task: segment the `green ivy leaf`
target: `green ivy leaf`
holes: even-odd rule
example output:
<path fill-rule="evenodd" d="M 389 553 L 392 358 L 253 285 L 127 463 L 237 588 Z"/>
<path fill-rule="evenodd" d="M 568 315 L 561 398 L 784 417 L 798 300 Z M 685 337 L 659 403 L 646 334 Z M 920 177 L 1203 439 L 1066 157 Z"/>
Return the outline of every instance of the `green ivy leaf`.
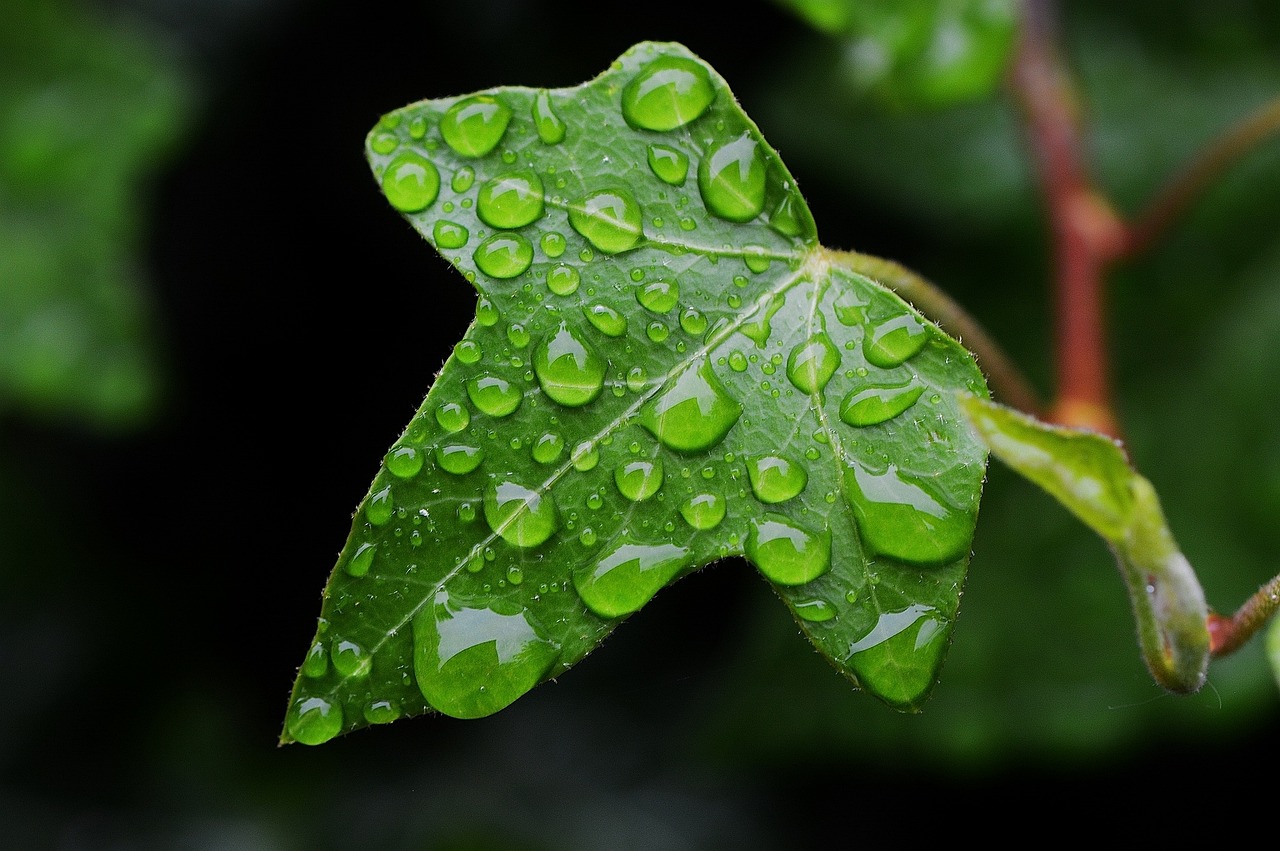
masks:
<path fill-rule="evenodd" d="M 1205 682 L 1209 656 L 1208 607 L 1195 573 L 1175 542 L 1151 483 L 1133 469 L 1119 443 L 1098 433 L 1049 425 L 983 398 L 962 397 L 962 411 L 995 456 L 1052 496 L 1106 541 L 1114 554 L 1133 606 L 1143 658 L 1157 683 L 1176 693 L 1196 692 Z"/>
<path fill-rule="evenodd" d="M 777 0 L 820 31 L 845 40 L 846 76 L 863 90 L 892 103 L 910 107 L 939 107 L 988 96 L 1000 83 L 1015 40 L 1018 12 L 1017 0 L 783 0 Z"/>
<path fill-rule="evenodd" d="M 597 79 L 573 89 L 506 88 L 415 104 L 385 116 L 368 138 L 368 158 L 386 197 L 479 291 L 476 316 L 360 504 L 324 596 L 319 626 L 295 684 L 281 740 L 316 744 L 356 728 L 434 710 L 463 719 L 489 715 L 572 666 L 666 585 L 713 562 L 743 555 L 760 570 L 819 652 L 850 680 L 895 708 L 917 711 L 936 681 L 959 605 L 987 456 L 960 417 L 955 392 L 988 393 L 970 353 L 885 288 L 852 270 L 842 254 L 820 247 L 813 221 L 788 172 L 717 73 L 679 44 L 642 43 L 628 51 Z"/>

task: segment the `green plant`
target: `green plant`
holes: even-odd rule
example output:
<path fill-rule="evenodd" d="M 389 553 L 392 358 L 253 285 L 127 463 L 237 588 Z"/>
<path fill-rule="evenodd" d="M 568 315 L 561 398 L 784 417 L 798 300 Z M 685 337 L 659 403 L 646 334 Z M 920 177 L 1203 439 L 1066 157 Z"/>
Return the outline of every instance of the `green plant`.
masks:
<path fill-rule="evenodd" d="M 718 558 L 744 554 L 759 567 L 810 640 L 843 674 L 894 707 L 918 710 L 937 678 L 959 606 L 988 449 L 1053 494 L 1112 545 L 1133 601 L 1144 658 L 1159 683 L 1176 692 L 1200 688 L 1210 654 L 1234 651 L 1275 610 L 1275 580 L 1232 619 L 1213 616 L 1164 522 L 1153 491 L 1114 442 L 1101 345 L 1075 346 L 1096 329 L 1072 330 L 1061 351 L 1093 358 L 1065 357 L 1058 402 L 1048 413 L 978 326 L 922 278 L 887 260 L 823 248 L 792 178 L 716 73 L 679 45 L 644 43 L 591 83 L 570 90 L 505 89 L 417 104 L 386 116 L 368 139 L 370 160 L 388 198 L 481 291 L 477 316 L 363 500 L 327 591 L 320 625 L 296 684 L 283 739 L 317 744 L 356 727 L 435 710 L 465 718 L 490 714 L 574 664 L 664 586 Z M 1041 131 L 1051 199 L 1062 204 L 1068 295 L 1094 299 L 1102 266 L 1145 230 L 1123 233 L 1070 162 L 1070 125 L 1062 122 L 1047 56 L 1032 27 L 1019 62 L 1033 126 Z M 998 392 L 1018 406 L 1084 431 L 1046 425 L 987 402 L 987 385 L 971 354 L 914 308 L 968 341 Z M 1078 304 L 1064 313 L 1088 321 L 1091 312 Z"/>

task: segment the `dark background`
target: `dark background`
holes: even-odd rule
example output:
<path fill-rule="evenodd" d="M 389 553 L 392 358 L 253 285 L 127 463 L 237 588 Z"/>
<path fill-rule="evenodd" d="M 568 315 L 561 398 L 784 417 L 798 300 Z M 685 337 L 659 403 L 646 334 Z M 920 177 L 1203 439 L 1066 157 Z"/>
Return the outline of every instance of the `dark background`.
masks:
<path fill-rule="evenodd" d="M 0 684 L 0 844 L 21 848 L 785 848 L 874 840 L 932 844 L 967 835 L 1091 839 L 1118 824 L 1153 839 L 1200 825 L 1230 841 L 1274 790 L 1280 705 L 1259 637 L 1237 658 L 1214 663 L 1208 688 L 1191 698 L 1165 696 L 1142 669 L 1122 588 L 1105 548 L 1052 503 L 993 463 L 955 644 L 932 702 L 920 716 L 900 716 L 857 693 L 819 660 L 745 562 L 716 564 L 663 593 L 577 668 L 488 719 L 415 718 L 313 747 L 276 745 L 293 678 L 314 629 L 321 593 L 359 497 L 468 322 L 475 295 L 383 200 L 363 161 L 363 137 L 382 113 L 410 102 L 508 84 L 557 87 L 589 80 L 637 40 L 681 40 L 724 75 L 799 180 L 825 243 L 895 258 L 932 276 L 992 328 L 1047 390 L 1049 355 L 1045 240 L 1040 211 L 1006 101 L 921 116 L 879 108 L 838 85 L 838 46 L 774 2 L 603 4 L 477 0 L 467 3 L 152 2 L 101 6 L 145 25 L 183 73 L 185 104 L 179 138 L 140 175 L 137 270 L 162 381 L 146 417 L 117 428 L 11 403 L 0 409 Z M 1173 526 L 1215 605 L 1230 611 L 1277 569 L 1280 441 L 1273 410 L 1280 269 L 1280 152 L 1273 141 L 1231 173 L 1151 257 L 1116 271 L 1112 308 L 1120 405 L 1136 460 L 1160 491 Z M 1209 27 L 1189 3 L 1083 3 L 1064 21 L 1064 40 L 1081 72 L 1103 180 L 1129 210 L 1202 141 L 1280 89 L 1280 17 L 1267 3 L 1226 3 Z M 995 166 L 985 170 L 962 157 L 990 135 Z"/>

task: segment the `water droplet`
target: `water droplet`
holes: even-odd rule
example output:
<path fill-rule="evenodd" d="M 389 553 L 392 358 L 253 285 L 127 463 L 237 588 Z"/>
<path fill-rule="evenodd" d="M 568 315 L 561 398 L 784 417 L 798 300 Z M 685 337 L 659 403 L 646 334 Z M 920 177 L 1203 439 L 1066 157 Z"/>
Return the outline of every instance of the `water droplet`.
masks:
<path fill-rule="evenodd" d="M 386 699 L 374 699 L 365 704 L 362 713 L 366 721 L 371 724 L 381 724 L 390 723 L 398 719 L 401 714 L 398 704 L 394 701 Z"/>
<path fill-rule="evenodd" d="M 589 547 L 593 546 L 597 541 L 597 534 L 592 527 L 584 527 L 579 534 L 579 542 L 584 546 Z"/>
<path fill-rule="evenodd" d="M 509 342 L 518 349 L 526 347 L 529 343 L 531 338 L 528 329 L 522 324 L 518 323 L 514 323 L 507 328 L 507 337 Z"/>
<path fill-rule="evenodd" d="M 640 207 L 627 191 L 622 189 L 596 191 L 569 207 L 569 220 L 572 227 L 598 250 L 610 255 L 619 253 L 635 247 L 643 237 L 642 214 Z"/>
<path fill-rule="evenodd" d="M 454 345 L 454 354 L 461 362 L 470 365 L 478 362 L 482 356 L 482 351 L 476 342 L 469 340 L 464 340 Z"/>
<path fill-rule="evenodd" d="M 646 329 L 646 335 L 653 343 L 660 343 L 666 340 L 670 333 L 668 328 L 664 323 L 655 320 L 648 325 Z"/>
<path fill-rule="evenodd" d="M 682 312 L 679 319 L 681 327 L 685 332 L 691 335 L 696 336 L 703 334 L 706 330 L 708 324 L 706 316 L 695 308 L 689 307 Z"/>
<path fill-rule="evenodd" d="M 534 547 L 546 541 L 559 528 L 559 516 L 554 502 L 548 497 L 512 481 L 493 484 L 487 489 L 484 500 L 484 515 L 491 529 L 512 545 L 524 548 Z"/>
<path fill-rule="evenodd" d="M 566 322 L 561 322 L 557 329 L 543 340 L 534 355 L 533 364 L 534 371 L 544 392 L 557 403 L 571 407 L 579 407 L 592 401 L 601 393 L 607 363 L 602 356 L 586 341 L 578 330 Z"/>
<path fill-rule="evenodd" d="M 479 190 L 476 203 L 476 212 L 480 219 L 493 227 L 511 229 L 522 227 L 540 218 L 544 209 L 543 186 L 539 177 L 532 171 L 526 170 L 502 175 L 486 182 Z"/>
<path fill-rule="evenodd" d="M 753 321 L 745 323 L 739 329 L 743 334 L 754 341 L 756 345 L 763 348 L 767 343 L 772 331 L 771 321 L 786 301 L 779 295 L 770 298 L 763 311 L 763 315 Z M 733 302 L 737 295 L 733 293 L 730 297 L 730 305 L 734 307 Z"/>
<path fill-rule="evenodd" d="M 391 486 L 387 485 L 370 496 L 366 509 L 366 517 L 373 526 L 381 526 L 389 521 L 394 508 L 392 501 Z"/>
<path fill-rule="evenodd" d="M 699 166 L 698 175 L 699 189 L 708 210 L 720 218 L 735 222 L 746 222 L 756 217 L 763 210 L 765 199 L 767 166 L 760 144 L 748 133 L 743 133 L 739 138 L 722 145 L 703 158 Z"/>
<path fill-rule="evenodd" d="M 533 257 L 533 248 L 530 242 L 520 234 L 511 232 L 501 232 L 493 235 L 480 244 L 472 255 L 478 268 L 489 276 L 500 279 L 509 279 L 524 273 L 531 265 Z"/>
<path fill-rule="evenodd" d="M 625 333 L 627 322 L 625 316 L 610 306 L 603 304 L 597 304 L 583 307 L 583 313 L 593 326 L 602 333 L 610 337 L 619 337 Z"/>
<path fill-rule="evenodd" d="M 484 461 L 484 451 L 480 448 L 462 444 L 447 444 L 436 447 L 435 456 L 438 466 L 449 473 L 456 475 L 464 475 L 475 470 Z"/>
<path fill-rule="evenodd" d="M 532 107 L 532 117 L 540 139 L 546 144 L 551 145 L 557 144 L 565 138 L 567 128 L 565 123 L 555 112 L 552 106 L 549 91 L 542 89 L 536 94 Z"/>
<path fill-rule="evenodd" d="M 666 313 L 675 307 L 679 298 L 679 287 L 676 282 L 661 280 L 651 282 L 635 290 L 637 300 L 644 308 L 655 313 Z"/>
<path fill-rule="evenodd" d="M 420 115 L 416 115 L 410 121 L 408 128 L 410 137 L 415 140 L 420 140 L 425 137 L 427 130 L 427 121 L 425 117 Z"/>
<path fill-rule="evenodd" d="M 723 496 L 713 493 L 700 493 L 689 498 L 682 504 L 679 510 L 685 521 L 694 529 L 705 531 L 715 528 L 724 518 L 727 510 L 727 502 Z"/>
<path fill-rule="evenodd" d="M 604 618 L 620 617 L 637 611 L 681 572 L 693 563 L 690 549 L 672 544 L 654 544 L 622 543 L 601 558 L 595 565 L 573 571 L 573 581 L 580 597 L 593 612 Z"/>
<path fill-rule="evenodd" d="M 565 444 L 563 438 L 555 433 L 545 433 L 535 443 L 531 451 L 534 460 L 542 464 L 550 464 L 556 461 L 562 453 Z"/>
<path fill-rule="evenodd" d="M 487 95 L 477 95 L 457 102 L 447 110 L 440 122 L 440 131 L 446 143 L 461 156 L 472 157 L 481 157 L 491 152 L 500 142 L 506 130 L 512 114 L 510 108 L 493 96 Z"/>
<path fill-rule="evenodd" d="M 684 126 L 701 116 L 712 104 L 716 93 L 709 74 L 704 66 L 695 60 L 681 57 L 663 56 L 648 64 L 624 87 L 622 95 L 622 114 L 629 125 L 640 130 L 667 131 Z"/>
<path fill-rule="evenodd" d="M 930 669 L 922 668 L 913 676 L 903 677 L 903 671 L 911 671 L 913 666 L 902 666 L 901 660 L 946 639 L 945 620 L 937 616 L 935 607 L 923 604 L 912 604 L 899 611 L 881 613 L 875 625 L 862 637 L 850 644 L 844 661 L 848 661 L 857 655 L 870 653 L 871 657 L 858 666 L 860 678 L 890 703 L 908 704 L 918 697 L 935 675 Z M 891 679 L 883 677 L 888 667 L 894 671 Z M 896 661 L 891 665 L 885 661 L 891 659 Z M 875 681 L 883 678 L 888 681 L 882 683 Z"/>
<path fill-rule="evenodd" d="M 648 376 L 647 372 L 643 366 L 638 365 L 631 368 L 626 375 L 626 383 L 629 390 L 634 393 L 639 393 L 647 389 L 648 383 Z"/>
<path fill-rule="evenodd" d="M 345 640 L 334 643 L 330 655 L 334 670 L 342 677 L 362 678 L 368 675 L 372 662 L 372 658 L 362 646 L 350 640 Z"/>
<path fill-rule="evenodd" d="M 845 470 L 844 477 L 863 542 L 873 552 L 913 563 L 943 563 L 962 557 L 968 550 L 972 534 L 972 514 L 949 506 L 921 481 L 901 472 L 895 465 L 890 465 L 882 472 L 873 472 L 855 461 Z"/>
<path fill-rule="evenodd" d="M 297 742 L 308 745 L 319 745 L 335 737 L 341 732 L 343 720 L 341 707 L 323 698 L 317 697 L 306 697 L 298 700 L 291 709 L 287 724 L 290 735 Z"/>
<path fill-rule="evenodd" d="M 456 514 L 458 520 L 465 523 L 470 523 L 476 518 L 476 510 L 473 504 L 469 502 L 464 502 L 459 505 Z"/>
<path fill-rule="evenodd" d="M 363 576 L 367 574 L 373 564 L 376 553 L 376 545 L 366 542 L 359 545 L 352 554 L 345 566 L 346 572 L 353 576 Z"/>
<path fill-rule="evenodd" d="M 561 265 L 555 267 L 548 273 L 547 280 L 548 289 L 556 295 L 565 296 L 572 294 L 577 290 L 580 284 L 580 276 L 577 270 L 571 266 Z"/>
<path fill-rule="evenodd" d="M 461 432 L 470 424 L 470 414 L 467 408 L 457 402 L 449 402 L 436 407 L 435 417 L 439 425 L 447 431 L 453 433 Z"/>
<path fill-rule="evenodd" d="M 795 603 L 793 608 L 798 617 L 806 621 L 818 623 L 830 621 L 837 615 L 833 606 L 821 599 L 812 599 Z"/>
<path fill-rule="evenodd" d="M 874 365 L 884 368 L 891 368 L 901 364 L 920 351 L 929 338 L 928 328 L 910 314 L 902 314 L 877 326 L 863 339 L 863 351 L 868 361 Z"/>
<path fill-rule="evenodd" d="M 661 487 L 664 475 L 662 462 L 658 459 L 650 460 L 636 459 L 620 466 L 615 471 L 615 482 L 620 493 L 628 499 L 638 502 L 654 496 Z"/>
<path fill-rule="evenodd" d="M 437 247 L 445 249 L 456 249 L 465 246 L 469 239 L 469 232 L 466 227 L 451 221 L 441 219 L 436 221 L 433 227 L 433 236 Z"/>
<path fill-rule="evenodd" d="M 810 239 L 816 235 L 816 228 L 811 213 L 801 198 L 797 194 L 789 193 L 780 200 L 769 217 L 769 224 L 777 232 L 788 237 L 797 237 L 804 236 Z"/>
<path fill-rule="evenodd" d="M 301 667 L 301 673 L 305 676 L 311 678 L 318 678 L 324 676 L 328 670 L 328 654 L 323 644 L 317 641 L 310 648 Z"/>
<path fill-rule="evenodd" d="M 549 258 L 555 259 L 561 256 L 566 249 L 567 244 L 563 235 L 554 231 L 548 231 L 541 236 L 540 245 L 545 255 Z"/>
<path fill-rule="evenodd" d="M 748 361 L 746 356 L 740 351 L 733 351 L 728 358 L 728 363 L 731 369 L 737 372 L 744 372 L 748 366 Z"/>
<path fill-rule="evenodd" d="M 477 301 L 476 316 L 476 321 L 481 325 L 487 327 L 491 327 L 496 324 L 500 317 L 499 313 L 495 305 L 487 298 L 482 297 Z"/>
<path fill-rule="evenodd" d="M 790 381 L 803 392 L 812 395 L 821 392 L 839 367 L 840 361 L 839 349 L 825 332 L 820 332 L 804 343 L 796 346 L 790 353 L 787 364 L 787 374 Z"/>
<path fill-rule="evenodd" d="M 665 183 L 676 186 L 682 185 L 686 181 L 689 165 L 689 158 L 682 152 L 669 146 L 658 144 L 653 144 L 648 147 L 648 164 L 655 175 Z"/>
<path fill-rule="evenodd" d="M 899 384 L 871 385 L 849 393 L 842 403 L 840 410 L 840 419 L 851 426 L 865 427 L 885 422 L 901 414 L 913 405 L 923 392 L 924 386 L 911 379 Z"/>
<path fill-rule="evenodd" d="M 508 567 L 506 578 L 509 583 L 517 586 L 522 584 L 524 577 L 523 570 L 519 566 L 513 565 Z"/>
<path fill-rule="evenodd" d="M 389 163 L 383 175 L 381 183 L 384 194 L 393 207 L 402 212 L 409 213 L 421 211 L 431 205 L 438 196 L 440 181 L 438 170 L 429 160 L 414 152 L 403 152 Z"/>
<path fill-rule="evenodd" d="M 705 360 L 698 369 L 686 369 L 676 380 L 675 384 L 646 404 L 639 416 L 639 423 L 667 447 L 678 452 L 695 452 L 710 448 L 721 442 L 742 413 L 742 406 L 732 397 L 714 374 L 709 360 Z"/>
<path fill-rule="evenodd" d="M 399 141 L 394 133 L 382 132 L 374 134 L 370 142 L 370 146 L 374 152 L 385 155 L 391 153 L 399 145 Z"/>
<path fill-rule="evenodd" d="M 460 718 L 479 718 L 501 710 L 542 681 L 559 657 L 559 648 L 541 635 L 529 612 L 512 603 L 495 599 L 489 608 L 471 608 L 453 604 L 442 590 L 430 606 L 426 606 L 414 619 L 414 673 L 423 696 L 432 707 L 449 716 Z"/>
<path fill-rule="evenodd" d="M 757 499 L 765 503 L 779 503 L 795 497 L 802 492 L 807 483 L 807 475 L 802 467 L 781 456 L 762 456 L 749 462 L 747 466 L 748 475 L 752 489 Z"/>
<path fill-rule="evenodd" d="M 501 377 L 485 373 L 468 380 L 467 387 L 468 395 L 474 405 L 482 412 L 494 417 L 504 417 L 515 411 L 521 403 L 523 395 L 520 389 Z"/>
<path fill-rule="evenodd" d="M 771 263 L 771 258 L 766 254 L 767 250 L 764 246 L 756 245 L 748 245 L 743 247 L 743 256 L 744 262 L 750 271 L 758 274 L 767 271 Z"/>
<path fill-rule="evenodd" d="M 802 585 L 826 573 L 830 566 L 831 542 L 829 531 L 815 532 L 806 529 L 779 515 L 766 514 L 762 517 L 751 520 L 745 545 L 745 554 L 768 579 L 778 584 L 790 586 Z"/>
<path fill-rule="evenodd" d="M 385 460 L 386 468 L 399 478 L 408 479 L 416 476 L 423 466 L 423 457 L 413 446 L 399 446 L 392 449 L 388 454 Z"/>
<path fill-rule="evenodd" d="M 475 177 L 475 171 L 469 166 L 463 166 L 457 170 L 451 180 L 451 187 L 455 193 L 464 193 L 469 190 L 474 183 Z"/>
<path fill-rule="evenodd" d="M 581 472 L 586 472 L 592 469 L 599 463 L 599 453 L 594 443 L 587 441 L 583 441 L 575 446 L 571 452 L 571 461 L 575 469 Z"/>

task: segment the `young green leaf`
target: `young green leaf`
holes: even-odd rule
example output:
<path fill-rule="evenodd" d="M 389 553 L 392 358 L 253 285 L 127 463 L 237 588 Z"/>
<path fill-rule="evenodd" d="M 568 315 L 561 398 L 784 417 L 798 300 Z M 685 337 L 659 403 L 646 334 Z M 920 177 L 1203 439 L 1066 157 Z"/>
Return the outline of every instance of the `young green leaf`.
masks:
<path fill-rule="evenodd" d="M 996 457 L 1050 494 L 1107 542 L 1114 554 L 1131 599 L 1143 657 L 1156 682 L 1177 694 L 1197 691 L 1205 681 L 1210 649 L 1207 605 L 1199 582 L 1168 528 L 1152 484 L 1133 469 L 1119 444 L 1097 433 L 1048 425 L 1031 417 L 985 399 L 969 396 L 962 398 L 962 411 Z"/>
<path fill-rule="evenodd" d="M 489 715 L 575 664 L 666 585 L 717 560 L 743 555 L 760 570 L 818 650 L 848 678 L 897 709 L 917 710 L 936 680 L 958 608 L 986 463 L 986 451 L 959 419 L 956 390 L 986 395 L 986 385 L 970 354 L 897 297 L 819 245 L 811 216 L 789 173 L 716 72 L 679 44 L 640 43 L 597 79 L 571 90 L 508 88 L 415 104 L 385 116 L 368 138 L 368 158 L 387 199 L 480 291 L 476 315 L 357 509 L 349 537 L 325 591 L 320 623 L 295 685 L 281 740 L 316 744 L 358 727 L 434 710 L 463 719 Z"/>

